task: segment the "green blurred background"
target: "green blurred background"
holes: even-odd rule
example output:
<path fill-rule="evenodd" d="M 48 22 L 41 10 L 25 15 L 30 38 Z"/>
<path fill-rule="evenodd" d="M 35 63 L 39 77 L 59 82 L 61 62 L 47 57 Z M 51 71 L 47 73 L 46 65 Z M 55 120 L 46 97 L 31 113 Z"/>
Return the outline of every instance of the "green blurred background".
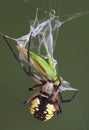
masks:
<path fill-rule="evenodd" d="M 60 29 L 54 54 L 58 62 L 58 73 L 63 76 L 64 79 L 70 82 L 72 86 L 79 89 L 79 92 L 75 100 L 70 103 L 61 105 L 63 113 L 62 115 L 58 116 L 55 115 L 52 119 L 47 122 L 41 122 L 34 119 L 31 115 L 29 111 L 29 107 L 24 107 L 22 104 L 25 99 L 33 94 L 33 92 L 29 93 L 28 88 L 35 84 L 30 78 L 26 76 L 14 58 L 4 41 L 2 37 L 0 37 L 0 130 L 43 130 L 48 129 L 55 130 L 53 129 L 59 130 L 57 129 L 64 130 L 89 130 L 89 73 L 89 14 L 76 19 L 64 24 Z M 61 16 L 61 20 L 64 20 L 66 15 L 70 15 L 79 12 L 84 12 L 89 11 L 89 0 L 65 0 L 67 1 L 59 0 L 4 0 L 0 0 L 0 29 L 6 34 L 12 37 L 19 37 L 29 32 L 29 24 L 30 20 L 34 20 L 36 9 L 37 6 L 43 10 L 49 11 L 51 8 L 56 10 L 57 14 Z M 44 19 L 43 12 L 41 16 L 40 14 L 40 19 Z M 15 48 L 13 43 L 12 46 Z"/>

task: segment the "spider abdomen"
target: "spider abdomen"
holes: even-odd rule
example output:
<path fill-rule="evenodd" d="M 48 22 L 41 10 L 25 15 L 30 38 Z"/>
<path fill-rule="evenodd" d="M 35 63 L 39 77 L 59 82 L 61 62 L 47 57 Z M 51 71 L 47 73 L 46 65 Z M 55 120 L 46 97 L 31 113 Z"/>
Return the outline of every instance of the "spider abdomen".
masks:
<path fill-rule="evenodd" d="M 30 107 L 30 111 L 33 116 L 39 120 L 44 121 L 46 121 L 50 119 L 54 116 L 54 112 L 56 111 L 54 105 L 53 104 L 49 102 L 47 97 L 44 97 L 40 95 L 37 97 L 31 102 Z"/>

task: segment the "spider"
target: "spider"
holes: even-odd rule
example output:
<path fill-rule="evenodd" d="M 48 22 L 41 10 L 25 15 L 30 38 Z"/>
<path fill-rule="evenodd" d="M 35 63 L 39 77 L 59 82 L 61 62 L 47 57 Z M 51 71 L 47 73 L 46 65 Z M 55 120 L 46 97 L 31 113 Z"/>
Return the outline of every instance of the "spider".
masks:
<path fill-rule="evenodd" d="M 15 52 L 8 41 L 5 35 L 1 34 L 3 37 L 6 43 L 13 54 L 15 58 L 19 64 L 26 74 L 27 75 L 33 79 L 34 81 L 38 83 L 38 84 L 30 88 L 29 87 L 29 91 L 34 91 L 39 90 L 39 92 L 33 95 L 26 100 L 23 104 L 25 105 L 30 104 L 29 107 L 31 114 L 37 119 L 41 121 L 46 121 L 52 118 L 53 117 L 55 112 L 58 114 L 56 115 L 60 115 L 62 112 L 60 105 L 62 103 L 64 103 L 72 101 L 76 95 L 78 91 L 78 90 L 71 87 L 69 83 L 70 82 L 64 81 L 62 77 L 58 76 L 56 70 L 53 69 L 49 62 L 45 61 L 42 57 L 38 55 L 33 52 L 32 53 L 30 49 L 31 41 L 31 35 L 29 38 L 28 47 L 26 50 L 25 48 L 18 45 L 16 46 L 18 50 L 21 54 L 24 60 L 25 59 L 28 63 L 28 70 L 27 70 L 22 61 L 16 54 Z M 61 92 L 65 91 L 67 90 L 71 90 L 75 91 L 74 95 L 71 98 L 67 99 L 63 99 Z M 41 77 L 37 75 L 32 72 L 32 68 L 30 67 L 33 67 L 43 76 Z M 58 97 L 58 95 L 60 97 L 60 101 Z"/>

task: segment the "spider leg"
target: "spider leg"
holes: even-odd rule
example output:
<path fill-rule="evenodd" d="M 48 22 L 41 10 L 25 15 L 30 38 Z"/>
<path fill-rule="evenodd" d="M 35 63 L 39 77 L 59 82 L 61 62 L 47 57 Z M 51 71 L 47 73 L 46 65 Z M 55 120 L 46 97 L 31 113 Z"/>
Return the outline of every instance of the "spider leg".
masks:
<path fill-rule="evenodd" d="M 35 85 L 27 90 L 31 91 L 40 90 L 41 90 L 41 87 L 39 87 L 43 85 L 41 84 L 37 84 L 39 85 Z"/>
<path fill-rule="evenodd" d="M 29 98 L 24 102 L 23 101 L 23 105 L 27 105 L 27 104 L 32 102 L 36 97 L 40 95 L 40 92 L 39 92 L 35 94 Z"/>
<path fill-rule="evenodd" d="M 60 102 L 63 103 L 70 102 L 74 99 L 77 94 L 78 91 L 76 91 L 72 97 L 68 99 L 63 99 L 62 95 L 61 94 L 60 92 L 59 94 L 60 98 Z"/>
<path fill-rule="evenodd" d="M 30 73 L 32 73 L 31 67 L 29 63 L 30 63 L 30 55 L 29 51 L 30 53 L 31 41 L 31 35 L 30 35 L 28 44 L 28 48 L 27 52 L 28 58 L 27 56 L 28 60 L 29 70 Z"/>
<path fill-rule="evenodd" d="M 58 94 L 59 90 L 55 91 L 52 93 L 53 94 L 49 96 L 49 100 L 53 105 L 54 103 L 55 110 L 56 108 L 57 115 L 61 114 L 62 112 L 61 108 L 58 101 Z"/>
<path fill-rule="evenodd" d="M 29 67 L 29 71 L 27 71 L 27 70 L 22 62 L 19 57 L 18 57 L 13 49 L 9 43 L 7 39 L 4 35 L 2 35 L 5 41 L 12 53 L 15 58 L 21 67 L 28 76 L 32 77 L 33 80 L 40 84 L 44 83 L 43 82 L 43 79 L 38 76 L 37 75 L 32 73 L 31 70 L 30 64 Z M 28 58 L 29 58 L 29 57 L 28 56 Z"/>
<path fill-rule="evenodd" d="M 61 114 L 62 112 L 61 108 L 58 102 L 58 100 L 54 105 L 55 108 L 57 112 L 57 115 Z"/>
<path fill-rule="evenodd" d="M 55 90 L 52 97 L 52 99 L 54 102 L 57 97 L 59 93 L 60 98 L 60 102 L 63 103 L 70 102 L 74 99 L 78 92 L 79 91 L 75 91 L 74 95 L 70 98 L 68 99 L 63 99 L 63 98 L 60 92 L 59 85 Z"/>

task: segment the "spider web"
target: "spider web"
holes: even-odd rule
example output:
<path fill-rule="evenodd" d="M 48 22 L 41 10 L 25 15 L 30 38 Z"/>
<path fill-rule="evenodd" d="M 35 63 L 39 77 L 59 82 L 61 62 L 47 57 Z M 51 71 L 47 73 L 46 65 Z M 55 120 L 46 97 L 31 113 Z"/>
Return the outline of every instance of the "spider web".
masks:
<path fill-rule="evenodd" d="M 55 15 L 55 11 L 53 10 L 51 10 L 48 14 L 45 10 L 45 13 L 47 13 L 48 18 L 44 20 L 39 20 L 38 17 L 38 10 L 39 10 L 37 7 L 36 14 L 34 21 L 31 21 L 30 23 L 30 27 L 29 32 L 25 35 L 18 38 L 12 38 L 6 35 L 5 36 L 10 39 L 16 41 L 16 42 L 18 45 L 27 49 L 30 36 L 31 38 L 31 50 L 36 53 L 36 54 L 41 56 L 45 59 L 48 59 L 48 55 L 50 55 L 52 63 L 54 67 L 54 69 L 57 63 L 56 58 L 55 60 L 53 54 L 56 43 L 57 38 L 60 27 L 65 23 L 76 18 L 80 17 L 80 16 L 88 14 L 89 12 L 82 12 L 70 15 L 71 16 L 67 16 L 67 19 L 64 21 L 60 21 L 60 17 Z M 20 53 L 20 59 L 23 59 L 23 55 L 22 57 Z"/>

